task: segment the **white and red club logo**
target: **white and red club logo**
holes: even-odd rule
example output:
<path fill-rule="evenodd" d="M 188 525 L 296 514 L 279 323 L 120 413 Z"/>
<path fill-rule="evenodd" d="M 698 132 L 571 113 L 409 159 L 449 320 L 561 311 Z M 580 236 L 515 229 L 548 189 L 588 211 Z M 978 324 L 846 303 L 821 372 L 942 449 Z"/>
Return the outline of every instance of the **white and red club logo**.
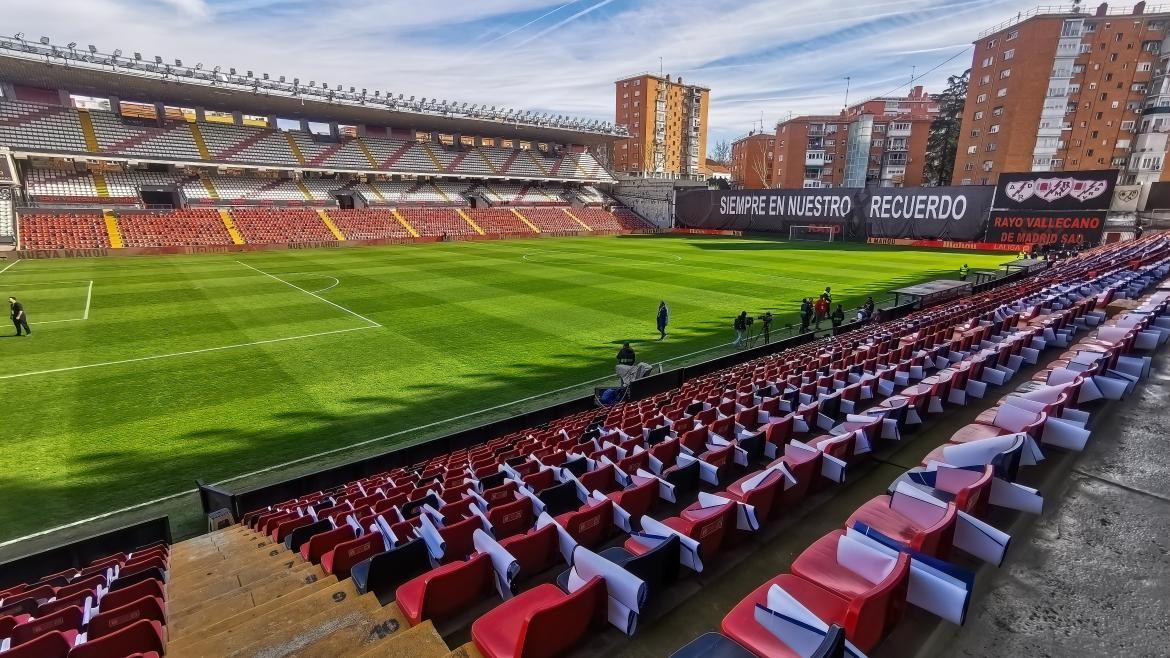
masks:
<path fill-rule="evenodd" d="M 1109 184 L 1103 180 L 1085 180 L 1068 177 L 1064 178 L 1047 178 L 1009 182 L 1005 186 L 1005 192 L 1008 197 L 1017 203 L 1021 203 L 1034 196 L 1046 202 L 1051 203 L 1065 197 L 1071 197 L 1081 202 L 1096 198 L 1105 193 Z"/>

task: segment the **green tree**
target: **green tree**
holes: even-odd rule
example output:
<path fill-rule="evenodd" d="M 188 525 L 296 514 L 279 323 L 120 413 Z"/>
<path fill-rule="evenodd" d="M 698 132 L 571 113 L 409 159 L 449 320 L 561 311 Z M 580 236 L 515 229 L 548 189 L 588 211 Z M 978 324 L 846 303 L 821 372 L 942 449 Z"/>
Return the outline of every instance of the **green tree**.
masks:
<path fill-rule="evenodd" d="M 924 182 L 928 185 L 951 185 L 955 163 L 970 74 L 970 68 L 960 75 L 949 77 L 946 89 L 937 96 L 939 112 L 931 124 L 923 169 Z"/>

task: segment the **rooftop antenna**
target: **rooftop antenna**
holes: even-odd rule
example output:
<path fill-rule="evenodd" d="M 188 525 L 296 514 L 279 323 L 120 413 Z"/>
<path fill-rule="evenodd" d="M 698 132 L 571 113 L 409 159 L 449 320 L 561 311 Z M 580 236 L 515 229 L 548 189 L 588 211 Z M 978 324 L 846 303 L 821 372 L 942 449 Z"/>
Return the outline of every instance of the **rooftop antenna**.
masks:
<path fill-rule="evenodd" d="M 848 100 L 850 87 L 851 77 L 846 75 L 845 80 L 846 84 L 845 93 L 845 102 L 844 106 L 847 110 L 848 106 Z"/>
<path fill-rule="evenodd" d="M 912 67 L 912 71 L 910 79 L 910 84 L 913 85 L 915 81 L 916 77 L 916 65 L 915 65 L 913 66 Z"/>
<path fill-rule="evenodd" d="M 659 77 L 663 77 L 663 59 L 660 55 L 660 57 L 658 57 L 660 66 L 659 69 Z"/>

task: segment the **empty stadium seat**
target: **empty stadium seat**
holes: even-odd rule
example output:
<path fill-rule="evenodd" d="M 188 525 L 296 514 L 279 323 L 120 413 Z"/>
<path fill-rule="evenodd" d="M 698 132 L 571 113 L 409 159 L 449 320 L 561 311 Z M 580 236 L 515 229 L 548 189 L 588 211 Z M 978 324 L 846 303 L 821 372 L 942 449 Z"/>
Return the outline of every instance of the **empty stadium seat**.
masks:
<path fill-rule="evenodd" d="M 576 644 L 594 624 L 604 623 L 607 601 L 605 581 L 596 576 L 574 593 L 566 594 L 554 585 L 544 584 L 522 593 L 498 606 L 472 623 L 472 637 L 478 649 L 489 658 L 508 658 L 516 656 L 546 657 L 558 655 Z"/>

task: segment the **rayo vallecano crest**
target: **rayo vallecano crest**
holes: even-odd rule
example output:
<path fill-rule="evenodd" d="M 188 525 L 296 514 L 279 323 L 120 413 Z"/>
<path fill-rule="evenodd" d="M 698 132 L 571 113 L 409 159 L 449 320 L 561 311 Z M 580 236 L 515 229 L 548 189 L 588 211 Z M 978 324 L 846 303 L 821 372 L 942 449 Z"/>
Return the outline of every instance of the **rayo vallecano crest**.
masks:
<path fill-rule="evenodd" d="M 1085 180 L 1069 177 L 1061 178 L 1045 178 L 1010 182 L 1006 184 L 1004 190 L 1007 196 L 1015 202 L 1020 203 L 1034 196 L 1042 200 L 1050 203 L 1065 197 L 1071 197 L 1082 202 L 1098 197 L 1105 193 L 1108 188 L 1107 180 Z"/>

